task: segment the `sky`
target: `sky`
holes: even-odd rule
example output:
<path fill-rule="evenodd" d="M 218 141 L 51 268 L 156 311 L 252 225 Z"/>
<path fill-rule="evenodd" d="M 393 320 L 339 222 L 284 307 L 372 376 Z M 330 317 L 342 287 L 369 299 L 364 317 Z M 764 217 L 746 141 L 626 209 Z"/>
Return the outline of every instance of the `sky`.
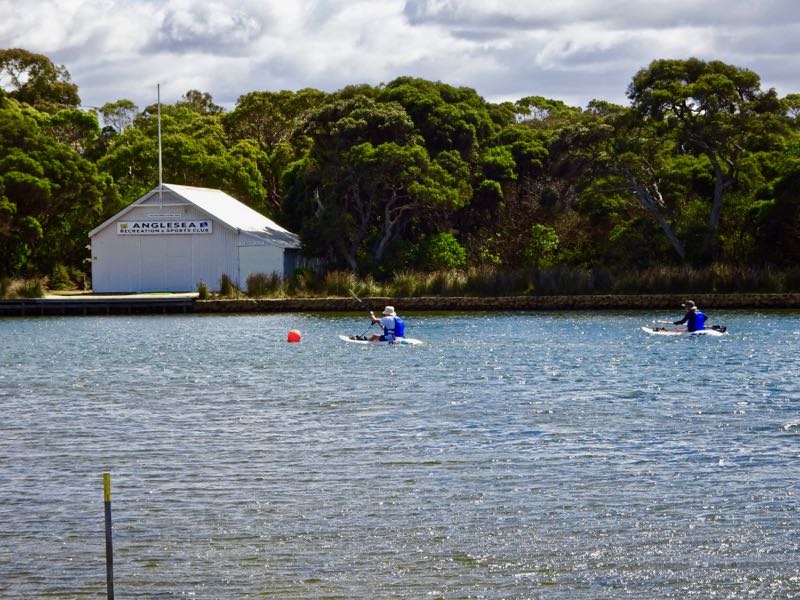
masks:
<path fill-rule="evenodd" d="M 147 0 L 0 0 L 0 48 L 20 48 L 44 55 L 68 70 L 85 107 L 98 106 L 121 99 L 133 100 L 141 109 L 156 101 L 159 84 L 163 103 L 174 103 L 191 89 L 209 93 L 217 104 L 232 110 L 238 97 L 249 92 L 312 89 L 332 92 L 353 84 L 381 85 L 401 76 L 412 76 L 475 89 L 488 102 L 515 101 L 528 96 L 542 96 L 584 108 L 593 98 L 627 105 L 626 90 L 635 73 L 656 59 L 696 57 L 705 60 L 718 60 L 757 72 L 765 89 L 775 88 L 780 96 L 800 91 L 800 1 L 796 0 Z"/>

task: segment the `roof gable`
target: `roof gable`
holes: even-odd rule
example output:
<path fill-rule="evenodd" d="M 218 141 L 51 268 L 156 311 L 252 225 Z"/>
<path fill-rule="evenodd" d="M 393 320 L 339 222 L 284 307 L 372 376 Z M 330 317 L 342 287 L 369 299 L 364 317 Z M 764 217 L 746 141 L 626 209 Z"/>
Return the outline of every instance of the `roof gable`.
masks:
<path fill-rule="evenodd" d="M 169 191 L 199 208 L 199 209 L 234 229 L 246 232 L 271 243 L 288 248 L 301 248 L 298 236 L 283 228 L 273 221 L 222 191 L 214 189 L 163 183 L 163 190 Z M 157 187 L 88 233 L 91 237 L 134 208 L 144 204 L 160 191 Z"/>

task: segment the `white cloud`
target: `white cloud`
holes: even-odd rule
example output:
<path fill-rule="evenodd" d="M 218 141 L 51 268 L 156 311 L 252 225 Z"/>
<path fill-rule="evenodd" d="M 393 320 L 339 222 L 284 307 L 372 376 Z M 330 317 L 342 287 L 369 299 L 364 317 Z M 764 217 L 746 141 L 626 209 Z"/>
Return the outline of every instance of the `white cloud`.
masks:
<path fill-rule="evenodd" d="M 531 95 L 543 95 L 581 106 L 593 98 L 625 103 L 625 90 L 633 75 L 654 59 L 696 57 L 721 60 L 751 69 L 760 75 L 766 87 L 775 86 L 781 94 L 797 91 L 794 67 L 800 57 L 800 4 L 790 0 L 747 2 L 688 0 L 555 0 L 534 3 L 509 0 L 81 0 L 0 0 L 0 38 L 6 47 L 19 47 L 44 54 L 68 68 L 86 105 L 97 105 L 123 98 L 133 99 L 140 107 L 155 101 L 155 84 L 160 81 L 164 100 L 171 103 L 191 88 L 210 93 L 216 101 L 230 108 L 240 95 L 255 90 L 316 88 L 331 91 L 356 83 L 380 84 L 403 74 L 472 87 L 489 100 L 512 100 Z"/>

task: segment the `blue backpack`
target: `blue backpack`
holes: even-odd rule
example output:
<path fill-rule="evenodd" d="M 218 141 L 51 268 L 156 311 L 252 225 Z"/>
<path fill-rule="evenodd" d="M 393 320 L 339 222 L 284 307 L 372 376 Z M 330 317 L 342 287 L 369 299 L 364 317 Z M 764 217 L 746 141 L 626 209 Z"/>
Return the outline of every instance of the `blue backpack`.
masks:
<path fill-rule="evenodd" d="M 387 333 L 392 333 L 396 337 L 405 337 L 404 332 L 404 322 L 399 317 L 395 316 L 394 319 L 394 327 L 393 331 L 387 331 Z"/>
<path fill-rule="evenodd" d="M 695 316 L 693 324 L 691 319 L 689 323 L 693 325 L 694 329 L 690 329 L 690 331 L 696 331 L 703 330 L 706 319 L 706 315 L 698 310 L 694 312 Z"/>

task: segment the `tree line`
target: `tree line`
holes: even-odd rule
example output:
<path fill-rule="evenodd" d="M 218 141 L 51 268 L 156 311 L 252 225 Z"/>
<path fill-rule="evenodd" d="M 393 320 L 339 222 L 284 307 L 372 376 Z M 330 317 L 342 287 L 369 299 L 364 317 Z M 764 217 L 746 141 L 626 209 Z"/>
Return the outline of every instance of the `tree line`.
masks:
<path fill-rule="evenodd" d="M 332 93 L 312 89 L 250 92 L 239 97 L 232 111 L 216 105 L 208 93 L 190 89 L 178 102 L 160 106 L 164 182 L 221 189 L 300 235 L 305 256 L 319 258 L 328 271 L 343 270 L 384 281 L 399 272 L 485 267 L 498 270 L 543 269 L 561 266 L 629 272 L 653 267 L 731 265 L 792 269 L 800 262 L 800 93 L 779 97 L 773 89 L 763 90 L 757 73 L 732 65 L 694 59 L 657 60 L 635 73 L 627 89 L 628 106 L 596 100 L 581 108 L 536 95 L 502 103 L 487 102 L 472 89 L 406 76 L 381 85 L 352 85 Z M 88 232 L 158 184 L 157 105 L 141 108 L 123 98 L 92 109 L 81 108 L 79 89 L 64 66 L 55 66 L 48 57 L 21 49 L 0 50 L 0 276 L 50 275 L 57 271 L 86 272 Z"/>

